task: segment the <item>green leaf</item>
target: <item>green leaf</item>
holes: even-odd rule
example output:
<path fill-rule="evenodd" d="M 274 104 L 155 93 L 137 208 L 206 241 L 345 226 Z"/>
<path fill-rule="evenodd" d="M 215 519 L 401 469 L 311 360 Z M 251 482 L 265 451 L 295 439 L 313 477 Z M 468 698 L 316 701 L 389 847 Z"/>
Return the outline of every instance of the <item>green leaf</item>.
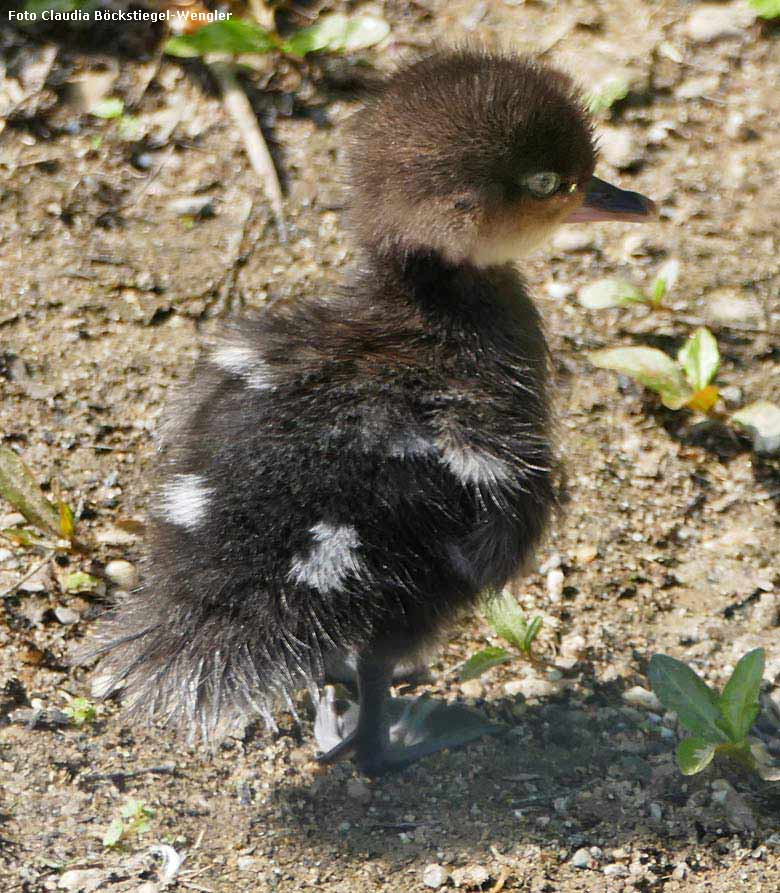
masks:
<path fill-rule="evenodd" d="M 75 572 L 68 575 L 65 579 L 64 587 L 66 592 L 90 592 L 99 589 L 102 585 L 101 580 L 84 572 Z"/>
<path fill-rule="evenodd" d="M 598 310 L 639 303 L 646 302 L 647 298 L 642 291 L 628 281 L 618 278 L 605 278 L 596 281 L 582 288 L 578 295 L 578 299 L 582 306 L 594 310 Z"/>
<path fill-rule="evenodd" d="M 47 547 L 47 541 L 38 536 L 32 531 L 21 526 L 13 528 L 7 528 L 0 530 L 0 534 L 16 543 L 26 547 Z"/>
<path fill-rule="evenodd" d="M 352 18 L 340 13 L 322 16 L 314 25 L 296 32 L 282 45 L 283 51 L 291 55 L 302 57 L 310 53 L 324 50 L 350 52 L 376 45 L 389 34 L 390 28 L 385 20 L 374 16 L 357 16 Z"/>
<path fill-rule="evenodd" d="M 124 101 L 118 97 L 106 97 L 94 103 L 89 111 L 91 115 L 104 119 L 113 119 L 121 117 L 124 111 Z"/>
<path fill-rule="evenodd" d="M 102 843 L 104 847 L 113 847 L 117 845 L 121 839 L 124 831 L 124 826 L 122 818 L 115 818 L 109 825 L 103 837 Z"/>
<path fill-rule="evenodd" d="M 533 643 L 542 627 L 543 619 L 541 615 L 536 615 L 528 625 L 521 650 L 526 654 L 530 654 Z"/>
<path fill-rule="evenodd" d="M 493 628 L 497 635 L 519 650 L 524 650 L 524 644 L 528 630 L 528 625 L 522 610 L 513 596 L 505 590 L 499 593 L 487 593 L 484 602 L 484 607 L 486 618 Z"/>
<path fill-rule="evenodd" d="M 630 376 L 641 384 L 659 394 L 664 405 L 671 409 L 680 409 L 693 396 L 693 392 L 685 379 L 682 370 L 667 354 L 655 348 L 641 346 L 609 348 L 593 352 L 588 355 L 591 362 L 598 367 L 610 370 Z"/>
<path fill-rule="evenodd" d="M 716 745 L 700 737 L 689 737 L 679 742 L 676 751 L 677 762 L 684 775 L 692 775 L 700 772 L 710 764 L 716 752 Z"/>
<path fill-rule="evenodd" d="M 740 743 L 746 738 L 759 712 L 759 693 L 765 665 L 765 653 L 763 648 L 757 648 L 744 655 L 737 664 L 719 699 L 719 705 L 729 736 L 734 743 Z"/>
<path fill-rule="evenodd" d="M 165 45 L 164 50 L 167 54 L 182 58 L 201 57 L 210 53 L 224 53 L 235 56 L 245 54 L 264 54 L 278 47 L 279 43 L 275 35 L 253 22 L 239 19 L 230 19 L 213 23 L 200 28 L 191 34 L 171 37 Z"/>
<path fill-rule="evenodd" d="M 58 509 L 48 501 L 30 472 L 16 453 L 8 447 L 0 446 L 0 495 L 6 500 L 39 530 L 56 538 L 60 537 L 60 515 Z"/>
<path fill-rule="evenodd" d="M 712 381 L 718 370 L 720 363 L 720 355 L 716 339 L 707 328 L 701 327 L 692 334 L 678 352 L 678 361 L 683 368 L 690 386 L 696 391 L 703 389 Z"/>
<path fill-rule="evenodd" d="M 60 501 L 59 503 L 60 535 L 64 538 L 69 540 L 72 539 L 75 533 L 75 518 L 72 510 L 67 503 Z"/>
<path fill-rule="evenodd" d="M 85 698 L 77 697 L 79 698 L 72 698 L 68 705 L 63 712 L 70 717 L 74 724 L 78 726 L 88 723 L 94 722 L 97 718 L 97 709 L 90 701 Z"/>
<path fill-rule="evenodd" d="M 771 19 L 780 17 L 780 0 L 749 0 L 751 6 L 761 18 Z"/>
<path fill-rule="evenodd" d="M 462 681 L 477 678 L 485 672 L 493 667 L 507 662 L 511 659 L 511 655 L 504 648 L 491 646 L 484 649 L 471 656 L 459 669 L 459 679 Z"/>
<path fill-rule="evenodd" d="M 590 96 L 588 104 L 591 114 L 596 114 L 609 108 L 616 102 L 623 99 L 628 95 L 630 88 L 630 84 L 626 79 L 617 77 L 612 77 L 602 85 Z"/>
<path fill-rule="evenodd" d="M 721 715 L 717 696 L 695 672 L 685 664 L 667 655 L 655 654 L 650 661 L 648 676 L 653 690 L 666 709 L 676 712 L 681 723 L 692 734 L 714 744 L 726 742 L 728 738 L 720 727 Z"/>
<path fill-rule="evenodd" d="M 654 306 L 659 306 L 664 298 L 672 289 L 676 283 L 679 272 L 679 262 L 675 259 L 669 259 L 659 270 L 651 286 L 651 301 Z"/>
<path fill-rule="evenodd" d="M 121 808 L 121 814 L 123 818 L 130 819 L 138 817 L 144 814 L 149 809 L 145 806 L 144 802 L 136 798 L 129 798 Z"/>
<path fill-rule="evenodd" d="M 780 407 L 766 400 L 759 400 L 734 413 L 731 417 L 731 421 L 744 428 L 752 434 L 754 442 L 753 447 L 756 453 L 770 455 L 780 452 Z"/>

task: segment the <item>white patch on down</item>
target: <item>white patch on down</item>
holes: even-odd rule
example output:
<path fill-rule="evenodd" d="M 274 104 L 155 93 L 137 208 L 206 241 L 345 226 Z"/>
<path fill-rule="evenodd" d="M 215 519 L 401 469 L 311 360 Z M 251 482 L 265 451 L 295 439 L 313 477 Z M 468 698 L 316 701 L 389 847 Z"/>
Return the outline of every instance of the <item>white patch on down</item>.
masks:
<path fill-rule="evenodd" d="M 513 479 L 513 475 L 508 465 L 502 460 L 482 450 L 473 447 L 449 445 L 441 448 L 441 461 L 463 484 L 488 485 L 507 483 Z"/>
<path fill-rule="evenodd" d="M 437 452 L 437 447 L 432 441 L 420 436 L 416 434 L 407 434 L 393 439 L 388 446 L 388 453 L 392 458 L 408 459 L 428 455 Z"/>
<path fill-rule="evenodd" d="M 325 522 L 320 522 L 309 530 L 315 540 L 307 556 L 295 556 L 290 567 L 288 578 L 295 583 L 308 585 L 323 593 L 338 589 L 350 575 L 359 576 L 362 570 L 361 564 L 356 552 L 360 545 L 360 539 L 355 528 L 347 525 L 332 525 Z"/>
<path fill-rule="evenodd" d="M 225 344 L 216 348 L 210 355 L 210 360 L 214 365 L 231 374 L 242 377 L 250 388 L 262 390 L 273 387 L 269 366 L 255 349 L 241 345 Z"/>
<path fill-rule="evenodd" d="M 201 477 L 193 474 L 178 474 L 165 487 L 162 493 L 160 502 L 163 518 L 171 523 L 190 529 L 196 528 L 205 517 L 211 492 Z"/>

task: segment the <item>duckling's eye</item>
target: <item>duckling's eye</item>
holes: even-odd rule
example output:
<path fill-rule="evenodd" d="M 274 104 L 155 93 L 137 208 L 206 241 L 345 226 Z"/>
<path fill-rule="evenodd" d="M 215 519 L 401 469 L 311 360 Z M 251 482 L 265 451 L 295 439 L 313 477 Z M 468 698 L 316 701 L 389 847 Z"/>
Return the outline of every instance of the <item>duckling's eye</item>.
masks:
<path fill-rule="evenodd" d="M 552 171 L 545 171 L 528 175 L 522 179 L 522 183 L 532 194 L 538 197 L 548 197 L 557 192 L 561 184 L 561 179 L 559 175 Z"/>

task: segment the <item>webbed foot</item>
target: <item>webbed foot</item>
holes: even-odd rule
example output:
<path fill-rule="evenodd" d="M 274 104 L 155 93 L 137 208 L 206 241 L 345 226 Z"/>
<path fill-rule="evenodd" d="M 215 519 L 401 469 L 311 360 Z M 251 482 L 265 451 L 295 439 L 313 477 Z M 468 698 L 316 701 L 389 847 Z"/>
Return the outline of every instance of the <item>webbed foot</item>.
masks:
<path fill-rule="evenodd" d="M 339 713 L 335 691 L 329 685 L 321 699 L 315 723 L 315 737 L 320 748 L 324 751 L 316 760 L 325 766 L 352 756 L 361 770 L 368 775 L 375 776 L 403 769 L 420 759 L 439 751 L 463 746 L 486 735 L 497 734 L 505 728 L 491 722 L 479 712 L 463 705 L 448 705 L 425 695 L 415 698 L 387 698 L 384 703 L 384 724 L 387 734 L 377 736 L 375 728 L 360 728 L 358 705 L 352 704 L 344 711 Z"/>

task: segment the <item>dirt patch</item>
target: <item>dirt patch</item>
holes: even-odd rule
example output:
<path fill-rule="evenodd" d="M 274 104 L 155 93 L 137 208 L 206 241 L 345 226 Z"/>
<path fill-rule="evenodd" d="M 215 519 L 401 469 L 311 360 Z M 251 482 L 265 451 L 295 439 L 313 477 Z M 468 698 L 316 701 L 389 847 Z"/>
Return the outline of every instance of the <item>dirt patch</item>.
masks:
<path fill-rule="evenodd" d="M 618 71 L 630 85 L 629 96 L 603 121 L 605 174 L 656 198 L 662 218 L 647 228 L 595 227 L 584 241 L 565 236 L 526 267 L 547 321 L 558 371 L 561 442 L 572 498 L 539 558 L 540 569 L 516 587 L 523 605 L 545 617 L 541 650 L 561 668 L 549 677 L 519 662 L 500 668 L 462 689 L 453 669 L 491 636 L 478 618 L 458 629 L 436 660 L 433 693 L 477 701 L 510 731 L 462 752 L 436 756 L 394 779 L 365 782 L 348 766 L 313 772 L 311 730 L 287 724 L 276 739 L 254 730 L 210 753 L 188 749 L 166 733 L 125 726 L 108 704 L 95 722 L 76 727 L 60 714 L 70 696 L 86 694 L 85 674 L 65 666 L 67 649 L 86 634 L 105 603 L 104 594 L 64 593 L 61 583 L 75 569 L 100 573 L 110 559 L 140 560 L 140 540 L 114 525 L 143 515 L 158 415 L 217 316 L 335 286 L 352 253 L 342 225 L 341 125 L 358 105 L 363 68 L 350 59 L 284 67 L 248 79 L 248 88 L 284 176 L 291 238 L 280 246 L 269 210 L 215 93 L 195 65 L 156 58 L 153 49 L 64 33 L 40 41 L 8 29 L 2 35 L 9 77 L 24 79 L 29 64 L 47 65 L 46 43 L 57 48 L 43 84 L 14 109 L 0 138 L 0 430 L 44 483 L 81 510 L 81 527 L 103 541 L 88 558 L 61 557 L 45 565 L 2 602 L 0 629 L 0 872 L 10 890 L 158 891 L 164 844 L 187 856 L 170 887 L 198 891 L 418 891 L 446 885 L 468 890 L 770 890 L 780 886 L 779 791 L 722 763 L 686 780 L 672 763 L 677 727 L 642 691 L 648 657 L 659 650 L 687 660 L 712 683 L 722 684 L 740 655 L 759 644 L 768 650 L 766 706 L 757 730 L 776 753 L 780 674 L 778 628 L 780 464 L 751 455 L 747 443 L 689 416 L 661 411 L 632 386 L 587 364 L 585 351 L 619 341 L 678 346 L 698 321 L 709 323 L 725 356 L 720 378 L 735 406 L 761 397 L 780 401 L 780 245 L 780 60 L 777 29 L 742 24 L 708 40 L 691 7 L 667 3 L 385 3 L 394 41 L 369 57 L 384 70 L 423 44 L 469 38 L 538 49 L 594 85 Z M 651 315 L 641 309 L 591 314 L 577 305 L 576 290 L 597 277 L 618 272 L 641 282 L 672 255 L 682 262 L 673 315 Z M 77 111 L 70 86 L 79 76 L 118 64 L 116 87 L 137 120 L 135 137 Z M 154 809 L 149 831 L 112 850 L 101 845 L 106 829 L 131 797 Z M 1 542 L 0 592 L 14 586 L 41 558 Z M 181 213 L 181 199 L 210 206 L 207 213 Z"/>

